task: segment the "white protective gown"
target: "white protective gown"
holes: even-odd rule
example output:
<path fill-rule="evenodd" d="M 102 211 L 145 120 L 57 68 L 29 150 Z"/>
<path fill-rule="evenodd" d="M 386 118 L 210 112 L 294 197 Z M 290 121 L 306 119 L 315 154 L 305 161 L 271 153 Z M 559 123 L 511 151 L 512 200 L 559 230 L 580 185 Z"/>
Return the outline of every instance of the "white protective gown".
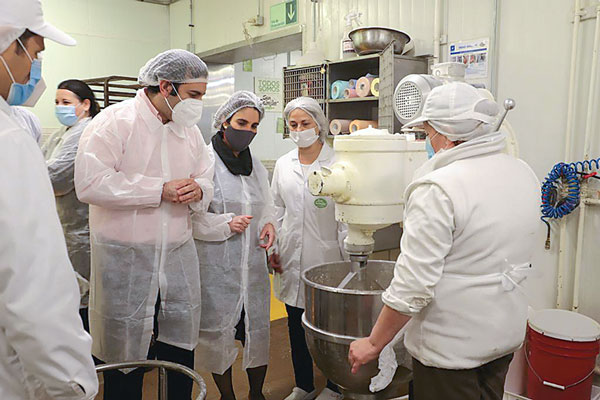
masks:
<path fill-rule="evenodd" d="M 238 352 L 235 342 L 235 327 L 240 319 L 242 307 L 245 311 L 246 343 L 244 348 L 243 369 L 267 365 L 269 358 L 270 292 L 266 254 L 259 239 L 263 227 L 270 222 L 275 228 L 275 212 L 268 181 L 268 173 L 260 161 L 253 156 L 253 171 L 249 176 L 235 175 L 229 171 L 219 156 L 215 154 L 214 196 L 207 213 L 193 216 L 194 235 L 199 258 L 202 289 L 202 315 L 197 353 L 199 363 L 207 370 L 221 375 L 235 362 Z M 253 215 L 250 226 L 241 234 L 232 234 L 228 224 L 235 215 Z M 210 144 L 209 152 L 215 152 Z"/>
<path fill-rule="evenodd" d="M 41 144 L 42 134 L 42 130 L 40 121 L 38 117 L 33 113 L 29 107 L 15 106 L 11 106 L 13 120 L 31 136 L 39 146 Z"/>
<path fill-rule="evenodd" d="M 329 167 L 335 162 L 333 149 L 325 143 L 316 161 L 309 167 L 306 176 L 303 172 L 298 156 L 298 149 L 294 149 L 277 160 L 272 179 L 272 191 L 277 215 L 278 241 L 282 272 L 274 274 L 274 293 L 279 300 L 294 307 L 304 308 L 305 300 L 304 285 L 301 279 L 301 273 L 309 267 L 328 262 L 342 261 L 344 257 L 343 242 L 347 233 L 346 225 L 335 221 L 335 203 L 331 198 L 322 196 L 316 197 L 311 194 L 308 188 L 308 175 L 324 166 Z"/>
<path fill-rule="evenodd" d="M 84 330 L 78 313 L 79 293 L 74 273 L 69 260 L 45 163 L 36 142 L 13 120 L 9 105 L 0 96 L 0 171 L 0 184 L 3 189 L 0 195 L 0 302 L 0 400 L 93 399 L 99 388 L 91 355 L 91 338 Z"/>
<path fill-rule="evenodd" d="M 75 159 L 80 138 L 85 128 L 92 118 L 84 118 L 71 127 L 62 127 L 50 136 L 41 148 L 45 158 L 56 201 L 56 206 L 63 229 L 71 262 L 75 271 L 86 281 L 84 286 L 89 287 L 90 271 L 90 250 L 88 216 L 89 205 L 78 200 L 75 190 L 74 179 Z M 82 295 L 81 307 L 87 307 L 88 303 L 87 289 Z"/>
<path fill-rule="evenodd" d="M 527 299 L 517 285 L 525 278 L 541 225 L 539 218 L 540 187 L 536 176 L 526 163 L 503 153 L 505 145 L 504 134 L 492 133 L 437 154 L 418 171 L 416 180 L 406 189 L 406 205 L 400 255 L 396 263 L 394 279 L 383 295 L 384 304 L 402 313 L 412 316 L 405 334 L 405 345 L 411 355 L 427 366 L 448 369 L 469 369 L 478 367 L 515 351 L 524 340 L 527 317 Z"/>
<path fill-rule="evenodd" d="M 172 122 L 163 125 L 143 89 L 134 98 L 108 107 L 91 121 L 81 137 L 75 167 L 75 185 L 79 200 L 90 204 L 91 273 L 90 292 L 90 329 L 94 340 L 92 353 L 105 362 L 128 361 L 146 359 L 152 334 L 156 300 L 160 290 L 159 335 L 156 340 L 191 351 L 196 346 L 200 319 L 200 281 L 197 256 L 192 237 L 190 210 L 204 212 L 212 198 L 213 188 L 212 179 L 214 162 L 210 157 L 198 127 L 184 128 Z M 189 205 L 175 204 L 161 200 L 163 184 L 172 179 L 195 178 L 204 192 L 202 201 Z"/>

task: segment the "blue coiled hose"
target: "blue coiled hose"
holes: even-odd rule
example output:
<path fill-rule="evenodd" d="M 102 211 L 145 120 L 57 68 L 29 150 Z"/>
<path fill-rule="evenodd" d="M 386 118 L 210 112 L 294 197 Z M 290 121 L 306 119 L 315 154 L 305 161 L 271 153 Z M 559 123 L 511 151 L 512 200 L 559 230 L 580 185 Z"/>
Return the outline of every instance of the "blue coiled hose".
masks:
<path fill-rule="evenodd" d="M 577 173 L 585 173 L 586 171 L 590 171 L 594 169 L 600 169 L 600 158 L 596 159 L 588 160 L 572 163 L 568 165 L 575 169 Z"/>
<path fill-rule="evenodd" d="M 546 242 L 546 247 L 548 250 L 550 243 L 550 225 L 547 219 L 552 218 L 557 219 L 561 218 L 575 210 L 579 204 L 580 200 L 580 185 L 581 181 L 585 176 L 580 179 L 579 175 L 585 175 L 594 169 L 600 169 L 600 158 L 589 160 L 581 161 L 568 164 L 562 162 L 555 165 L 546 178 L 542 186 L 541 206 L 542 220 L 548 227 L 548 234 Z M 567 193 L 562 198 L 560 185 L 564 186 L 563 193 Z"/>
<path fill-rule="evenodd" d="M 570 213 L 578 206 L 580 198 L 580 181 L 576 169 L 570 164 L 561 163 L 555 165 L 546 178 L 542 186 L 542 202 L 541 206 L 542 214 L 542 219 L 545 223 L 547 218 L 561 218 Z M 559 195 L 559 184 L 566 185 L 566 197 L 561 199 Z"/>

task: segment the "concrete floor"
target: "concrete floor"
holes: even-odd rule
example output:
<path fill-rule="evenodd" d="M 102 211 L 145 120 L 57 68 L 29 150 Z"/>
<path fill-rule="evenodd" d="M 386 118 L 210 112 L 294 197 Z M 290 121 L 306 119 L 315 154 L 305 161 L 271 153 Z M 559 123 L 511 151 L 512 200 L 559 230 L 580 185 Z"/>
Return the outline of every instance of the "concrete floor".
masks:
<path fill-rule="evenodd" d="M 289 394 L 294 386 L 294 380 L 287 326 L 287 318 L 271 321 L 271 332 L 270 361 L 264 388 L 264 393 L 267 400 L 282 400 Z M 233 379 L 237 400 L 244 400 L 248 399 L 248 386 L 247 377 L 241 367 L 242 359 L 242 354 L 240 350 L 238 358 L 233 367 Z M 144 400 L 150 400 L 157 399 L 157 375 L 155 371 L 146 374 L 144 381 Z M 209 373 L 199 370 L 207 386 L 207 400 L 220 400 L 220 395 Z M 315 367 L 315 382 L 318 389 L 324 388 L 326 381 L 322 374 Z M 96 399 L 102 399 L 102 386 Z"/>

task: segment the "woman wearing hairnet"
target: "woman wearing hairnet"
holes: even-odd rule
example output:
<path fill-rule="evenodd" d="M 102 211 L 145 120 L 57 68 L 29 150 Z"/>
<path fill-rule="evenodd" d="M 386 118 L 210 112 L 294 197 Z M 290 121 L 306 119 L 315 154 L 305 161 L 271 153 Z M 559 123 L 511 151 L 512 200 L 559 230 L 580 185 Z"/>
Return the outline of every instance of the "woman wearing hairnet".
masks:
<path fill-rule="evenodd" d="M 93 92 L 85 82 L 78 80 L 65 80 L 58 85 L 55 101 L 56 105 L 56 116 L 63 127 L 52 134 L 42 147 L 55 197 L 57 210 L 63 229 L 71 262 L 80 282 L 81 299 L 80 312 L 85 329 L 89 331 L 88 315 L 88 297 L 90 273 L 90 252 L 88 218 L 89 205 L 79 201 L 76 195 L 74 181 L 74 169 L 79 140 L 85 128 L 94 116 L 99 113 L 100 109 Z"/>
<path fill-rule="evenodd" d="M 324 141 L 328 131 L 328 121 L 316 100 L 308 97 L 300 97 L 288 103 L 284 111 L 291 138 L 298 147 L 277 160 L 272 181 L 272 189 L 277 215 L 280 253 L 272 256 L 271 262 L 276 272 L 274 279 L 274 290 L 277 298 L 285 303 L 288 316 L 288 324 L 296 386 L 285 400 L 312 400 L 316 395 L 313 373 L 313 362 L 307 347 L 301 317 L 304 311 L 304 286 L 300 277 L 305 269 L 313 265 L 343 260 L 343 241 L 346 235 L 346 227 L 335 220 L 334 203 L 329 197 L 315 197 L 309 192 L 307 182 L 311 173 L 334 163 L 334 150 Z M 328 381 L 327 386 L 318 397 L 320 400 L 341 398 L 336 385 Z"/>
<path fill-rule="evenodd" d="M 527 276 L 540 223 L 539 218 L 540 185 L 535 174 L 525 162 L 505 154 L 505 133 L 492 131 L 498 109 L 496 103 L 486 98 L 473 86 L 460 82 L 435 87 L 426 98 L 422 116 L 409 123 L 407 127 L 422 125 L 427 133 L 427 146 L 436 154 L 416 172 L 414 180 L 405 191 L 406 205 L 400 255 L 396 263 L 393 280 L 382 296 L 384 306 L 369 337 L 353 342 L 350 347 L 349 360 L 354 374 L 364 364 L 376 358 L 387 343 L 408 323 L 404 343 L 413 360 L 414 397 L 420 400 L 501 400 L 506 376 L 514 351 L 520 347 L 524 339 L 527 317 L 527 300 L 519 285 Z"/>
<path fill-rule="evenodd" d="M 202 314 L 198 347 L 199 363 L 212 374 L 223 400 L 235 400 L 232 382 L 232 366 L 237 356 L 236 339 L 241 341 L 244 349 L 243 366 L 249 378 L 250 400 L 264 400 L 262 392 L 269 355 L 270 301 L 270 285 L 266 260 L 266 253 L 275 239 L 275 219 L 273 202 L 269 187 L 267 171 L 258 159 L 252 156 L 248 146 L 256 135 L 258 126 L 264 115 L 264 108 L 260 99 L 252 92 L 240 91 L 233 94 L 229 100 L 219 108 L 214 117 L 214 127 L 219 130 L 213 137 L 208 151 L 215 157 L 214 196 L 207 213 L 193 215 L 193 229 L 200 267 L 202 290 Z"/>
<path fill-rule="evenodd" d="M 138 82 L 145 87 L 137 91 L 136 97 L 110 106 L 98 114 L 88 125 L 81 137 L 75 164 L 75 187 L 80 200 L 90 204 L 89 217 L 91 249 L 91 271 L 89 317 L 93 343 L 93 355 L 105 362 L 137 361 L 149 357 L 181 364 L 193 368 L 200 318 L 200 286 L 199 265 L 191 228 L 191 212 L 205 212 L 212 197 L 213 162 L 196 124 L 201 116 L 202 98 L 206 91 L 208 71 L 204 62 L 192 53 L 177 49 L 163 52 L 150 60 L 140 70 Z M 123 372 L 116 371 L 104 374 L 105 399 L 142 399 L 143 369 Z M 191 399 L 192 381 L 177 373 L 168 373 L 168 395 L 170 400 Z"/>

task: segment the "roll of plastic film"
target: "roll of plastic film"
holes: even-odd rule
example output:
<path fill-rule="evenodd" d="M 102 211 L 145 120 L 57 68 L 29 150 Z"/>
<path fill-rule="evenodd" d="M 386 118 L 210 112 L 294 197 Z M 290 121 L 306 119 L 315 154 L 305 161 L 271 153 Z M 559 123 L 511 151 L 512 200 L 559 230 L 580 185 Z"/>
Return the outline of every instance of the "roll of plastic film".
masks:
<path fill-rule="evenodd" d="M 350 131 L 350 125 L 352 121 L 347 119 L 335 119 L 331 121 L 330 126 L 330 131 L 332 135 L 336 135 L 340 134 L 349 133 Z"/>
<path fill-rule="evenodd" d="M 375 78 L 371 83 L 371 92 L 375 97 L 379 97 L 379 84 L 380 80 L 379 78 Z"/>
<path fill-rule="evenodd" d="M 333 81 L 331 88 L 331 99 L 339 99 L 343 98 L 344 93 L 345 89 L 349 87 L 349 81 L 338 80 L 334 82 Z"/>
<path fill-rule="evenodd" d="M 371 95 L 371 85 L 372 81 L 377 77 L 373 76 L 365 76 L 360 78 L 357 82 L 356 91 L 359 97 L 366 97 L 370 95 Z"/>
<path fill-rule="evenodd" d="M 350 88 L 346 88 L 344 92 L 344 98 L 353 98 L 358 97 L 358 94 L 357 94 L 355 89 Z"/>
<path fill-rule="evenodd" d="M 373 128 L 377 128 L 378 126 L 378 122 L 373 120 L 353 120 L 350 124 L 350 133 L 355 132 L 359 130 L 367 128 L 370 126 Z"/>
<path fill-rule="evenodd" d="M 357 80 L 358 79 L 350 79 L 349 82 L 349 88 L 354 89 L 356 88 Z"/>

